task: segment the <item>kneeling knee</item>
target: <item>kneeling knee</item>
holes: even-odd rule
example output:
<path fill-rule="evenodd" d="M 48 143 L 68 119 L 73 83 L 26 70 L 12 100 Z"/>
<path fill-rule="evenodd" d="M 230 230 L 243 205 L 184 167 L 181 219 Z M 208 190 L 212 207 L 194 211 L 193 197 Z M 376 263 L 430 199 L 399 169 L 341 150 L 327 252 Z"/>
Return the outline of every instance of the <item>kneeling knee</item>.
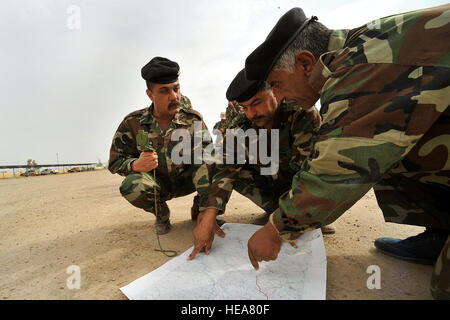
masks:
<path fill-rule="evenodd" d="M 142 174 L 140 173 L 134 173 L 127 176 L 126 176 L 121 185 L 119 188 L 120 193 L 124 196 L 128 195 L 133 192 L 135 188 L 139 185 L 139 180 L 143 179 L 142 178 Z"/>

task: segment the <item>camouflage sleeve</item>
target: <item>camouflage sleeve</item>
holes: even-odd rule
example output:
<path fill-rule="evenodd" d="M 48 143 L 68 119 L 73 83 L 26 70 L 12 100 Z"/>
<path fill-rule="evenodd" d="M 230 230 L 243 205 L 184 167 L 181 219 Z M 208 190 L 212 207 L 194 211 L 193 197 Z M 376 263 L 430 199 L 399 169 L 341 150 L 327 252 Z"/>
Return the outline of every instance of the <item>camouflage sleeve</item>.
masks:
<path fill-rule="evenodd" d="M 312 106 L 311 108 L 295 113 L 290 130 L 293 137 L 292 154 L 290 161 L 290 166 L 296 171 L 300 170 L 301 165 L 310 153 L 312 137 L 317 133 L 321 123 L 321 117 L 316 107 Z"/>
<path fill-rule="evenodd" d="M 205 123 L 202 120 L 202 126 L 200 132 L 194 132 L 195 135 L 199 135 L 200 139 L 196 141 L 201 141 L 201 145 L 194 146 L 194 148 L 201 148 L 201 152 L 198 153 L 199 157 L 201 154 L 201 159 L 193 159 L 193 163 L 194 169 L 192 175 L 193 183 L 199 195 L 199 210 L 203 212 L 206 208 L 206 205 L 208 198 L 210 184 L 214 166 L 213 164 L 208 164 L 205 160 L 203 156 L 207 153 L 207 147 L 212 145 L 212 139 L 207 127 Z M 193 156 L 197 154 L 194 149 Z"/>
<path fill-rule="evenodd" d="M 122 176 L 126 176 L 133 172 L 131 167 L 131 163 L 139 157 L 139 152 L 136 145 L 136 140 L 134 135 L 128 124 L 128 120 L 126 117 L 119 126 L 113 138 L 112 144 L 110 150 L 110 156 L 108 166 L 109 171 L 114 174 L 117 173 Z"/>
<path fill-rule="evenodd" d="M 331 223 L 352 206 L 378 182 L 382 179 L 383 175 L 397 165 L 419 141 L 448 106 L 449 96 L 449 69 L 437 67 L 421 67 L 390 64 L 372 64 L 371 63 L 332 69 L 319 65 L 316 74 L 329 78 L 321 91 L 322 106 L 321 111 L 323 122 L 317 134 L 312 140 L 312 150 L 293 179 L 291 190 L 282 195 L 279 202 L 279 208 L 271 216 L 270 220 L 285 240 L 297 239 L 303 232 Z M 343 57 L 337 57 L 338 61 L 344 61 Z"/>
<path fill-rule="evenodd" d="M 238 165 L 227 165 L 219 165 L 214 173 L 210 187 L 206 205 L 205 204 L 205 208 L 213 208 L 218 210 L 220 215 L 225 212 L 227 202 L 228 202 L 232 192 L 233 188 L 233 184 L 238 177 L 242 166 Z"/>
<path fill-rule="evenodd" d="M 227 156 L 231 159 L 237 159 L 237 139 L 231 139 L 234 141 L 227 141 L 227 135 L 224 135 L 222 141 L 218 141 L 219 145 L 218 149 L 223 151 L 221 163 L 216 164 L 213 174 L 211 184 L 208 191 L 208 196 L 206 208 L 213 208 L 218 210 L 220 215 L 225 212 L 227 202 L 228 202 L 232 192 L 235 181 L 239 178 L 239 175 L 242 168 L 242 164 L 235 164 L 235 161 L 231 164 L 226 163 Z M 234 143 L 233 151 L 228 150 L 227 143 Z M 233 154 L 227 155 L 227 151 L 229 152 L 233 152 Z M 232 136 L 231 134 L 228 138 Z"/>

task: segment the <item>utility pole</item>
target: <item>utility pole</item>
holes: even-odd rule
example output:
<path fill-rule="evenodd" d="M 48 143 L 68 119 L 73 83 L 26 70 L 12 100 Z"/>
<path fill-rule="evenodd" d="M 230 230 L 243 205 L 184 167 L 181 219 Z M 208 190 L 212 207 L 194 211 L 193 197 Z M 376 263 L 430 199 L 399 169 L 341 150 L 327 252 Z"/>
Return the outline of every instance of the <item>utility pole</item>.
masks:
<path fill-rule="evenodd" d="M 56 153 L 57 161 L 57 171 L 55 172 L 59 172 L 60 168 L 59 167 L 59 155 L 60 154 Z"/>

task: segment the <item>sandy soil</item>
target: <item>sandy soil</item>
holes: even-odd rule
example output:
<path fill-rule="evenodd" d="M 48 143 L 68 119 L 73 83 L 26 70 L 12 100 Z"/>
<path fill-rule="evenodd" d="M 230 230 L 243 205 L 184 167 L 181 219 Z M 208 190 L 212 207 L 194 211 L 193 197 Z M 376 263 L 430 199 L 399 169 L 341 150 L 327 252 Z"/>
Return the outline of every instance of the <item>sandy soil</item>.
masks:
<path fill-rule="evenodd" d="M 154 216 L 132 206 L 121 197 L 118 190 L 122 177 L 103 171 L 89 172 L 0 180 L 0 295 L 0 299 L 126 299 L 119 288 L 157 268 L 171 259 L 154 250 L 158 246 L 153 230 Z M 420 233 L 424 228 L 386 223 L 378 207 L 373 192 L 369 193 L 333 224 L 337 230 L 336 234 L 324 236 L 327 253 L 327 299 L 430 299 L 429 282 L 433 267 L 414 264 L 394 259 L 377 252 L 373 245 L 374 238 L 385 236 L 402 238 Z M 192 231 L 195 225 L 190 219 L 190 208 L 193 195 L 170 201 L 173 228 L 170 233 L 161 237 L 162 247 L 183 252 L 192 245 Z M 262 210 L 237 193 L 233 193 L 227 211 L 223 217 L 229 222 L 250 223 L 262 215 Z M 81 289 L 71 291 L 66 287 L 67 269 L 69 265 L 79 265 L 81 272 Z M 367 289 L 366 282 L 370 275 L 366 271 L 369 265 L 379 265 L 381 272 L 381 289 Z"/>

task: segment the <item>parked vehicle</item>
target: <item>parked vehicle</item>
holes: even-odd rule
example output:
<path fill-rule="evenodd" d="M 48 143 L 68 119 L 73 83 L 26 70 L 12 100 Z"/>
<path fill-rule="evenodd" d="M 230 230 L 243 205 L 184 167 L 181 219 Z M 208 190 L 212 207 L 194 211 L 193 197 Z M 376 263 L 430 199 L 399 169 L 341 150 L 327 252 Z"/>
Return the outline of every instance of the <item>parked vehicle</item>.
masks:
<path fill-rule="evenodd" d="M 20 176 L 35 176 L 39 175 L 39 172 L 38 171 L 34 169 L 30 169 L 29 171 L 28 169 L 28 173 L 27 175 L 27 171 L 21 173 Z"/>
<path fill-rule="evenodd" d="M 40 170 L 40 175 L 43 175 L 56 174 L 56 173 L 53 169 L 47 168 L 45 170 L 44 168 L 41 172 Z"/>

